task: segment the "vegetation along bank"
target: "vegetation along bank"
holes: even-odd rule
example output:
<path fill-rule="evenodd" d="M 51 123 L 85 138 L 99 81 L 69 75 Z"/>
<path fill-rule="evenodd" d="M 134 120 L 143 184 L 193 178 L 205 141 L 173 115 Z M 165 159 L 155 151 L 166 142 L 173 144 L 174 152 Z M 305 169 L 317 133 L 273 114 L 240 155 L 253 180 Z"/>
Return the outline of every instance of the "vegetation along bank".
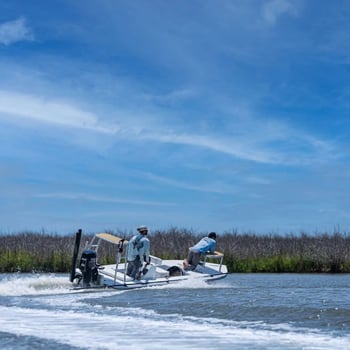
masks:
<path fill-rule="evenodd" d="M 225 254 L 224 262 L 231 273 L 244 272 L 272 272 L 281 273 L 285 272 L 302 273 L 350 273 L 350 234 L 341 232 L 309 234 L 305 233 L 280 235 L 274 234 L 268 234 L 260 235 L 252 233 L 239 234 L 235 232 L 218 233 L 217 250 Z M 0 234 L 0 272 L 55 272 L 68 273 L 71 268 L 72 256 L 75 236 L 74 232 L 64 235 L 28 232 L 11 234 Z M 187 256 L 188 248 L 206 233 L 197 233 L 187 229 L 171 228 L 163 231 L 152 231 L 149 237 L 151 242 L 151 253 L 164 259 L 181 259 Z M 99 263 L 113 263 L 115 259 L 115 251 L 106 247 L 102 246 L 104 260 Z M 108 231 L 108 232 L 127 239 L 131 238 L 132 233 Z M 83 235 L 80 250 L 84 248 L 84 242 L 91 238 L 93 234 Z"/>

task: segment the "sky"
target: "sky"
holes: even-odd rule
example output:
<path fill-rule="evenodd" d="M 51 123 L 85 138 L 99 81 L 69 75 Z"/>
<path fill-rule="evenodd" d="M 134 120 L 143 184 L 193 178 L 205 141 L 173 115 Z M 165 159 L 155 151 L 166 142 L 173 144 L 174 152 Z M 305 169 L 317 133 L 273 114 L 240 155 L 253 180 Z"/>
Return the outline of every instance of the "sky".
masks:
<path fill-rule="evenodd" d="M 175 1 L 69 0 L 0 0 L 0 233 L 39 231 L 67 234 L 81 228 L 86 232 L 113 230 L 135 231 L 136 226 L 147 225 L 151 230 L 165 230 L 174 227 L 203 232 L 230 232 L 263 234 L 312 233 L 350 230 L 350 2 L 346 0 L 179 0 Z"/>

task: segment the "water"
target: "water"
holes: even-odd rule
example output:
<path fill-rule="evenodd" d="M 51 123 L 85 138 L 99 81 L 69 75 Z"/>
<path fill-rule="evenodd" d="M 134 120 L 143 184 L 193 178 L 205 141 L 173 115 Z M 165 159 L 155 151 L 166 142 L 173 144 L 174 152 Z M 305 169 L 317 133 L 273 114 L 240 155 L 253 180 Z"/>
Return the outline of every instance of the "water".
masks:
<path fill-rule="evenodd" d="M 350 349 L 350 275 L 249 274 L 232 274 L 225 279 L 208 284 L 200 283 L 190 286 L 183 284 L 124 291 L 107 290 L 91 292 L 79 292 L 71 290 L 67 275 L 31 274 L 0 275 L 0 349 L 9 349 L 171 349 L 294 349 L 311 350 Z"/>

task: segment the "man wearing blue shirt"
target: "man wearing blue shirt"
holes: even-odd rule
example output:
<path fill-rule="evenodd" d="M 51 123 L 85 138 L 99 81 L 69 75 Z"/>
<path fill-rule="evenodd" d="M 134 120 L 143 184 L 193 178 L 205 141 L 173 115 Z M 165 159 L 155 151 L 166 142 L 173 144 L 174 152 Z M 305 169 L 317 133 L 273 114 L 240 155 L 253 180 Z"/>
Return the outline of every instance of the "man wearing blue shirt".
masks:
<path fill-rule="evenodd" d="M 207 237 L 202 238 L 199 242 L 189 249 L 189 253 L 187 259 L 185 259 L 183 263 L 185 271 L 186 270 L 194 270 L 200 261 L 202 255 L 209 254 L 215 254 L 216 242 L 216 233 L 214 232 L 210 232 Z"/>
<path fill-rule="evenodd" d="M 127 270 L 127 275 L 135 279 L 140 279 L 140 270 L 144 261 L 148 265 L 150 262 L 150 242 L 147 237 L 148 229 L 146 226 L 141 226 L 137 228 L 138 234 L 136 235 L 129 241 L 127 251 L 127 263 L 128 261 Z"/>

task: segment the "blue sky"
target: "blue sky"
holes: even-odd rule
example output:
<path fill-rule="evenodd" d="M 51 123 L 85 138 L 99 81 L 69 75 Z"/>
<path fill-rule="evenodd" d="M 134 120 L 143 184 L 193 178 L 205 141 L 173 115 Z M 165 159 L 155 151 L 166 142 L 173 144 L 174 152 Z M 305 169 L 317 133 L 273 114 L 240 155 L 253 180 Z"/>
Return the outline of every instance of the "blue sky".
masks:
<path fill-rule="evenodd" d="M 185 228 L 198 232 L 229 231 L 264 233 L 332 232 L 336 227 L 347 232 L 350 224 L 350 171 L 349 167 L 350 135 L 350 1 L 258 0 L 203 1 L 191 0 L 166 1 L 66 0 L 0 1 L 0 232 L 44 229 L 49 232 L 68 233 L 80 228 L 89 232 L 112 230 L 133 230 L 143 223 L 152 229 Z"/>

